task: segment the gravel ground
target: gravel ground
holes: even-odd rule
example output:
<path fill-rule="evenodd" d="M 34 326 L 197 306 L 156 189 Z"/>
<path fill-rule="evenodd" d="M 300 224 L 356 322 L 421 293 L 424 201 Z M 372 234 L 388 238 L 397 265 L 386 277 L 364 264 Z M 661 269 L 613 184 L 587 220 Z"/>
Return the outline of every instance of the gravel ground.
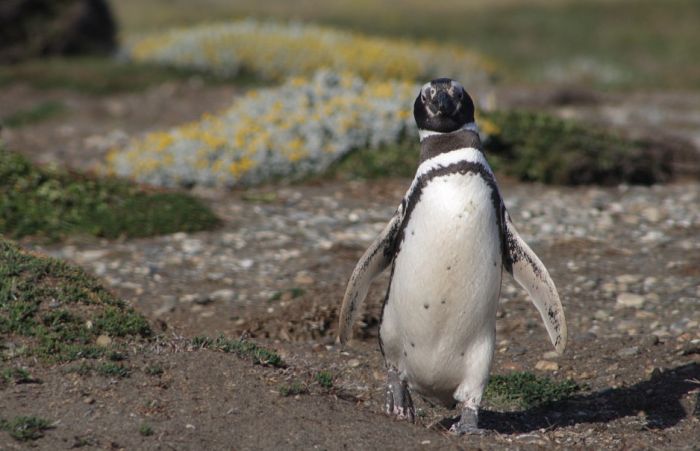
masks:
<path fill-rule="evenodd" d="M 509 210 L 521 233 L 546 263 L 561 293 L 569 327 L 570 347 L 562 358 L 553 353 L 536 311 L 522 290 L 506 275 L 499 313 L 495 374 L 522 369 L 557 378 L 571 378 L 586 388 L 579 397 L 544 409 L 502 413 L 487 406 L 481 424 L 498 432 L 468 444 L 488 448 L 561 445 L 600 448 L 648 447 L 693 449 L 699 436 L 700 344 L 700 183 L 649 187 L 587 188 L 559 188 L 505 181 L 501 186 Z M 381 412 L 383 368 L 376 341 L 377 323 L 387 276 L 375 283 L 354 342 L 343 351 L 333 345 L 338 309 L 346 281 L 358 257 L 390 216 L 409 182 L 403 179 L 365 183 L 326 182 L 321 184 L 229 193 L 201 192 L 226 222 L 218 231 L 122 242 L 79 241 L 36 249 L 73 261 L 93 271 L 166 330 L 188 336 L 196 334 L 238 336 L 244 333 L 278 350 L 291 366 L 286 371 L 261 376 L 273 385 L 308 378 L 317 371 L 328 370 L 335 376 L 335 396 L 355 404 L 363 416 Z M 455 413 L 420 403 L 422 426 L 435 428 L 437 422 Z M 319 397 L 314 403 L 336 402 Z M 355 443 L 352 433 L 346 443 Z"/>
<path fill-rule="evenodd" d="M 57 424 L 33 445 L 41 449 L 65 449 L 75 447 L 126 449 L 392 448 L 514 449 L 552 447 L 607 449 L 698 449 L 700 420 L 700 182 L 649 187 L 563 188 L 501 180 L 502 195 L 520 232 L 547 265 L 560 292 L 568 320 L 570 344 L 564 357 L 554 354 L 538 315 L 524 292 L 506 275 L 498 317 L 498 338 L 493 373 L 526 370 L 558 379 L 571 378 L 584 387 L 579 396 L 541 408 L 506 413 L 486 404 L 481 425 L 495 431 L 483 437 L 455 438 L 444 434 L 437 422 L 456 414 L 416 400 L 421 414 L 418 426 L 393 422 L 380 414 L 384 374 L 376 339 L 377 323 L 387 279 L 384 273 L 370 292 L 354 341 L 343 351 L 334 345 L 338 308 L 348 278 L 357 259 L 393 213 L 410 180 L 382 180 L 363 183 L 332 181 L 232 192 L 198 191 L 225 221 L 217 231 L 134 240 L 103 241 L 84 237 L 51 246 L 27 239 L 24 245 L 79 264 L 96 274 L 164 331 L 164 344 L 131 350 L 128 363 L 135 369 L 129 380 L 66 373 L 66 366 L 48 367 L 33 361 L 21 362 L 44 383 L 5 386 L 1 392 L 2 411 L 46 416 Z M 102 146 L 89 147 L 86 138 L 109 129 L 110 117 L 85 112 L 111 99 L 80 99 L 81 105 L 72 115 L 12 132 L 11 146 L 38 158 L 51 154 L 45 144 L 68 150 L 56 158 L 71 166 L 81 166 L 81 156 L 90 148 L 98 155 Z M 280 352 L 289 366 L 284 369 L 261 368 L 220 353 L 181 349 L 177 336 L 219 335 L 234 337 L 244 334 Z M 178 114 L 168 118 L 166 110 L 151 109 L 154 122 L 194 119 L 208 97 L 196 87 L 173 87 L 185 97 L 204 99 L 188 113 L 185 101 L 171 100 Z M 310 393 L 286 397 L 278 395 L 280 385 L 302 380 Z M 318 370 L 331 371 L 334 388 L 324 389 L 312 380 Z M 157 126 L 153 122 L 140 123 L 126 113 L 124 128 L 131 132 Z M 23 447 L 0 432 L 0 449 Z M 163 376 L 149 376 L 143 368 L 156 363 L 164 368 Z M 143 421 L 153 426 L 154 436 L 145 437 L 137 429 Z M 143 103 L 166 106 L 169 95 L 148 93 L 159 99 Z M 78 131 L 65 137 L 59 131 L 68 124 Z M 124 100 L 136 109 L 139 95 Z"/>

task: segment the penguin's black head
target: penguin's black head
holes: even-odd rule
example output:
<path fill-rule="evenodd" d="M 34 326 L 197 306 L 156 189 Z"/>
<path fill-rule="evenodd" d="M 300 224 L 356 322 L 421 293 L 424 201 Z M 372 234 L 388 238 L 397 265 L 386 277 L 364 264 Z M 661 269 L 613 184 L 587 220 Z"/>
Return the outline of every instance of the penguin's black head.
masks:
<path fill-rule="evenodd" d="M 459 82 L 446 78 L 440 78 L 424 84 L 414 104 L 414 117 L 419 129 L 443 133 L 453 132 L 474 121 L 474 105 L 470 96 Z"/>

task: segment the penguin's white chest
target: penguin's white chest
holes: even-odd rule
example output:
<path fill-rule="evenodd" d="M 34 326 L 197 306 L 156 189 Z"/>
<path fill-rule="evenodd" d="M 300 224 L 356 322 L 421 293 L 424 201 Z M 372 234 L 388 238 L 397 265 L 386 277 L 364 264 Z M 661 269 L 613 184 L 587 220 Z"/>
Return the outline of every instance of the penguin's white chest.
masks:
<path fill-rule="evenodd" d="M 469 378 L 479 379 L 489 372 L 495 334 L 495 314 L 500 290 L 502 257 L 497 212 L 492 200 L 492 189 L 479 174 L 470 172 L 465 174 L 455 173 L 436 177 L 426 183 L 406 223 L 403 241 L 394 262 L 393 273 L 380 331 L 383 349 L 388 363 L 395 366 L 414 389 L 426 396 L 448 403 L 458 386 L 470 383 Z"/>

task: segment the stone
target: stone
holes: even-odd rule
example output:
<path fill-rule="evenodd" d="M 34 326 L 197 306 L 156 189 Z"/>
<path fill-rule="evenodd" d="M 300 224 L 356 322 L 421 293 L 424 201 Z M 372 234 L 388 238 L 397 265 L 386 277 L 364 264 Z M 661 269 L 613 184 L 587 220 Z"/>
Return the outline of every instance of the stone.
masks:
<path fill-rule="evenodd" d="M 108 347 L 111 345 L 112 341 L 110 337 L 106 335 L 102 335 L 98 336 L 96 340 L 96 345 L 102 347 Z"/>
<path fill-rule="evenodd" d="M 541 360 L 536 363 L 535 367 L 537 370 L 544 371 L 549 371 L 553 372 L 559 370 L 559 364 L 556 362 L 545 360 Z"/>
<path fill-rule="evenodd" d="M 214 291 L 207 297 L 212 301 L 218 301 L 227 303 L 231 302 L 235 300 L 236 294 L 233 289 L 222 289 Z"/>
<path fill-rule="evenodd" d="M 629 292 L 619 293 L 616 300 L 618 306 L 622 307 L 626 307 L 639 308 L 643 306 L 645 300 L 643 296 Z"/>
<path fill-rule="evenodd" d="M 629 347 L 618 350 L 617 355 L 624 358 L 628 357 L 632 357 L 638 355 L 640 349 L 636 346 L 631 346 L 633 347 Z"/>

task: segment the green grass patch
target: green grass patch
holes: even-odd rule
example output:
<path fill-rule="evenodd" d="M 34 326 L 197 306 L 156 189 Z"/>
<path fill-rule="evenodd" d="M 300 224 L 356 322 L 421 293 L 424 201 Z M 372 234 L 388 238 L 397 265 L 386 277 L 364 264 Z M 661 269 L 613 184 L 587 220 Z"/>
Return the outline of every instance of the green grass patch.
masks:
<path fill-rule="evenodd" d="M 502 111 L 482 116 L 493 128 L 484 144 L 486 155 L 494 169 L 526 181 L 537 181 L 550 184 L 578 185 L 583 184 L 600 184 L 607 185 L 623 183 L 648 185 L 666 181 L 673 175 L 669 158 L 650 144 L 626 139 L 614 133 L 568 120 L 560 119 L 548 114 L 523 111 Z"/>
<path fill-rule="evenodd" d="M 228 339 L 222 336 L 220 336 L 215 339 L 203 336 L 196 336 L 191 339 L 191 345 L 195 347 L 204 348 L 230 353 L 234 353 L 240 357 L 250 359 L 256 364 L 275 367 L 284 367 L 285 365 L 281 357 L 275 351 L 267 349 L 247 340 Z"/>
<path fill-rule="evenodd" d="M 149 236 L 183 231 L 190 232 L 215 228 L 219 223 L 218 218 L 202 202 L 187 194 L 176 192 L 149 191 L 122 180 L 114 178 L 98 178 L 35 166 L 21 155 L 0 148 L 0 232 L 12 238 L 19 238 L 30 235 L 44 237 L 49 240 L 56 240 L 70 234 L 84 234 L 108 238 Z"/>
<path fill-rule="evenodd" d="M 27 109 L 21 110 L 7 116 L 0 118 L 0 125 L 10 128 L 16 128 L 41 122 L 57 116 L 65 112 L 66 108 L 62 102 L 48 100 L 40 102 Z"/>
<path fill-rule="evenodd" d="M 541 377 L 529 372 L 514 372 L 506 375 L 495 375 L 491 377 L 484 396 L 488 403 L 496 408 L 503 409 L 525 409 L 561 400 L 569 397 L 581 389 L 573 380 L 556 381 L 546 377 Z"/>
<path fill-rule="evenodd" d="M 68 361 L 82 358 L 93 359 L 114 353 L 112 349 L 95 345 L 97 337 L 102 334 L 125 338 L 149 337 L 152 333 L 145 319 L 103 287 L 99 281 L 79 268 L 62 261 L 29 253 L 10 241 L 0 238 L 0 334 L 19 337 L 27 347 L 27 353 L 52 361 Z"/>
<path fill-rule="evenodd" d="M 144 423 L 140 425 L 139 430 L 140 435 L 145 436 L 143 437 L 151 436 L 155 433 L 153 429 L 149 424 L 145 423 Z"/>
<path fill-rule="evenodd" d="M 147 365 L 144 369 L 144 373 L 150 376 L 160 376 L 164 373 L 164 369 L 160 365 L 156 364 L 150 364 L 152 365 Z"/>
<path fill-rule="evenodd" d="M 318 382 L 320 386 L 326 389 L 329 389 L 333 387 L 333 376 L 331 372 L 323 370 L 316 373 L 314 379 Z"/>
<path fill-rule="evenodd" d="M 278 389 L 279 394 L 284 397 L 293 396 L 304 394 L 308 393 L 308 389 L 299 381 L 294 381 L 289 384 L 281 384 Z"/>
<path fill-rule="evenodd" d="M 549 114 L 523 111 L 499 111 L 481 115 L 479 122 L 490 134 L 483 144 L 486 157 L 494 170 L 522 180 L 565 185 L 596 184 L 609 185 L 623 183 L 648 185 L 667 181 L 672 178 L 673 172 L 668 155 L 664 155 L 663 149 L 644 141 L 632 141 L 612 132 L 573 121 L 560 119 Z M 329 169 L 328 174 L 331 178 L 351 179 L 369 179 L 379 177 L 409 177 L 414 175 L 418 165 L 420 146 L 417 139 L 406 140 L 400 143 L 375 150 L 361 149 L 351 152 Z"/>
<path fill-rule="evenodd" d="M 19 416 L 9 420 L 0 419 L 0 429 L 4 430 L 10 434 L 15 439 L 19 441 L 25 441 L 36 440 L 43 437 L 45 431 L 52 427 L 47 420 L 33 416 Z"/>
<path fill-rule="evenodd" d="M 12 382 L 16 384 L 40 383 L 41 381 L 31 376 L 31 374 L 25 369 L 17 367 L 4 368 L 0 374 L 0 381 L 4 381 L 5 383 Z"/>
<path fill-rule="evenodd" d="M 253 86 L 261 84 L 256 78 L 243 74 L 232 79 L 223 78 L 191 71 L 175 69 L 149 64 L 138 64 L 105 57 L 72 57 L 70 58 L 55 58 L 31 60 L 11 65 L 0 66 L 0 87 L 19 82 L 28 84 L 39 89 L 65 89 L 95 95 L 103 95 L 126 92 L 136 92 L 171 81 L 185 81 L 194 77 L 206 83 L 232 82 L 244 86 Z"/>
<path fill-rule="evenodd" d="M 131 369 L 123 365 L 112 362 L 103 362 L 95 367 L 97 374 L 107 377 L 113 377 L 126 378 L 130 377 L 131 373 Z"/>

